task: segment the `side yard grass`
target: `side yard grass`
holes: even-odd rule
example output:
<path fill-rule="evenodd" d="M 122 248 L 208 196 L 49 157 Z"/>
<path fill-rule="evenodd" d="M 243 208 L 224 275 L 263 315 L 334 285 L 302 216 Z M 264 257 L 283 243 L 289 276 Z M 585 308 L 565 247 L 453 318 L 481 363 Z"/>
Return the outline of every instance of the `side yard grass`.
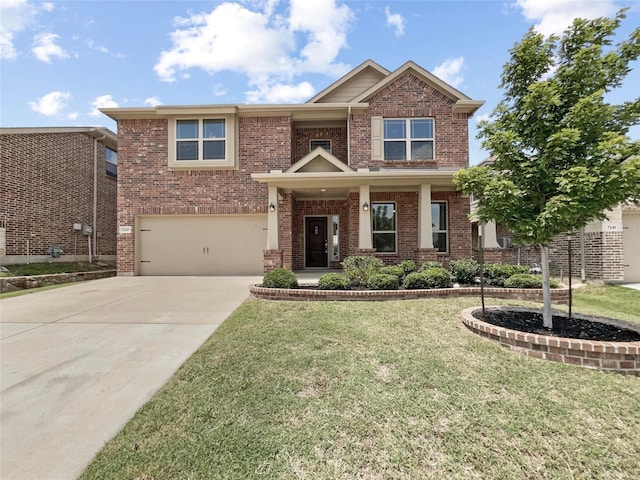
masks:
<path fill-rule="evenodd" d="M 114 268 L 113 266 L 100 262 L 93 263 L 85 262 L 45 262 L 43 263 L 36 263 L 13 265 L 6 265 L 5 268 L 9 271 L 2 276 L 26 276 L 47 274 L 84 272 Z"/>
<path fill-rule="evenodd" d="M 172 378 L 101 451 L 80 478 L 85 479 L 357 479 L 633 479 L 640 470 L 640 379 L 598 372 L 517 355 L 467 331 L 460 322 L 460 310 L 478 304 L 478 299 L 382 301 L 378 302 L 294 302 L 246 301 L 178 371 Z M 492 299 L 489 304 L 507 303 Z"/>
<path fill-rule="evenodd" d="M 582 312 L 602 316 L 640 323 L 640 291 L 616 285 L 602 286 L 592 285 L 588 285 L 574 290 L 573 295 L 574 307 Z"/>

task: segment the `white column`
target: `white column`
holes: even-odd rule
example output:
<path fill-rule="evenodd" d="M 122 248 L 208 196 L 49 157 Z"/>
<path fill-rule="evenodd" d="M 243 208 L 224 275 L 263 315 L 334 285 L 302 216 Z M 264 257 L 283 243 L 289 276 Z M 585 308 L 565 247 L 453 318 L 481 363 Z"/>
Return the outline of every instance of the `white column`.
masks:
<path fill-rule="evenodd" d="M 278 187 L 269 184 L 268 189 L 268 204 L 269 206 L 273 204 L 275 208 L 273 212 L 268 206 L 268 223 L 267 227 L 268 231 L 267 242 L 267 250 L 275 250 L 279 249 L 279 235 L 278 212 Z"/>
<path fill-rule="evenodd" d="M 359 193 L 359 203 L 358 207 L 359 211 L 359 230 L 358 245 L 359 249 L 372 249 L 371 211 L 370 192 L 369 185 L 361 185 Z M 369 206 L 365 212 L 363 206 L 365 203 Z"/>
<path fill-rule="evenodd" d="M 495 221 L 488 221 L 484 226 L 483 230 L 484 234 L 484 248 L 500 248 L 497 240 L 496 225 Z"/>
<path fill-rule="evenodd" d="M 433 248 L 432 221 L 431 198 L 431 188 L 430 184 L 420 185 L 418 211 L 418 236 L 419 234 L 418 248 L 423 249 L 429 249 Z"/>

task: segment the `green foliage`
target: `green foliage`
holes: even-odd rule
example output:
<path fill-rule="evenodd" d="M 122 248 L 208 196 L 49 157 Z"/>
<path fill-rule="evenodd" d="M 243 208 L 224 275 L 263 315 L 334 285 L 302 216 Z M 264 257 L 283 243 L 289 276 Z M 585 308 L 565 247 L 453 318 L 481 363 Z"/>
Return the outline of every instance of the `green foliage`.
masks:
<path fill-rule="evenodd" d="M 415 262 L 412 260 L 404 260 L 400 262 L 398 266 L 402 268 L 405 273 L 405 275 L 410 273 L 416 270 L 417 267 Z"/>
<path fill-rule="evenodd" d="M 469 258 L 468 259 L 452 260 L 450 263 L 452 273 L 457 282 L 465 284 L 470 284 L 474 283 L 475 278 L 480 275 L 480 265 L 476 260 Z"/>
<path fill-rule="evenodd" d="M 379 272 L 379 270 L 385 265 L 379 258 L 372 256 L 348 256 L 342 263 L 343 270 L 352 285 L 357 286 L 366 286 L 371 276 Z"/>
<path fill-rule="evenodd" d="M 602 218 L 606 210 L 625 200 L 640 201 L 640 142 L 630 140 L 627 135 L 629 127 L 640 122 L 640 97 L 618 104 L 607 103 L 606 93 L 621 84 L 630 70 L 629 64 L 640 56 L 640 28 L 636 28 L 628 38 L 613 49 L 611 40 L 626 14 L 623 9 L 613 19 L 575 20 L 561 38 L 553 36 L 547 38 L 531 29 L 511 51 L 511 58 L 504 68 L 502 79 L 504 98 L 492 114 L 492 120 L 481 122 L 479 138 L 483 139 L 482 145 L 490 152 L 493 163 L 459 171 L 453 181 L 467 194 L 474 193 L 478 201 L 477 215 L 480 221 L 495 220 L 510 229 L 518 243 L 546 244 L 559 234 L 583 226 L 594 218 Z"/>
<path fill-rule="evenodd" d="M 379 272 L 381 274 L 393 275 L 397 277 L 401 282 L 405 275 L 405 271 L 401 266 L 397 265 L 393 265 L 395 266 L 386 266 L 381 268 Z"/>
<path fill-rule="evenodd" d="M 298 284 L 297 279 L 294 273 L 289 270 L 283 268 L 279 268 L 271 271 L 264 275 L 263 280 L 263 286 L 269 288 L 297 288 Z"/>
<path fill-rule="evenodd" d="M 442 262 L 432 261 L 427 261 L 422 264 L 419 270 L 421 272 L 428 269 L 435 268 L 443 268 L 443 264 Z"/>
<path fill-rule="evenodd" d="M 444 268 L 431 268 L 420 272 L 415 272 L 408 275 L 405 279 L 403 286 L 406 289 L 419 289 L 442 288 L 446 288 L 451 287 L 451 280 L 449 271 Z"/>
<path fill-rule="evenodd" d="M 397 290 L 400 284 L 398 276 L 390 274 L 379 273 L 371 276 L 367 284 L 367 287 L 372 290 Z"/>
<path fill-rule="evenodd" d="M 504 283 L 508 278 L 517 273 L 528 273 L 528 267 L 526 271 L 516 271 L 515 266 L 509 264 L 499 263 L 488 263 L 483 265 L 483 276 L 487 284 L 494 286 L 504 286 Z"/>
<path fill-rule="evenodd" d="M 542 288 L 542 278 L 540 275 L 530 274 L 516 274 L 509 277 L 504 283 L 505 288 Z M 550 282 L 552 288 L 557 288 L 558 285 L 556 281 L 552 280 Z"/>
<path fill-rule="evenodd" d="M 318 281 L 318 288 L 321 290 L 349 290 L 350 285 L 349 279 L 345 276 L 341 274 L 335 273 L 326 273 L 321 276 Z"/>

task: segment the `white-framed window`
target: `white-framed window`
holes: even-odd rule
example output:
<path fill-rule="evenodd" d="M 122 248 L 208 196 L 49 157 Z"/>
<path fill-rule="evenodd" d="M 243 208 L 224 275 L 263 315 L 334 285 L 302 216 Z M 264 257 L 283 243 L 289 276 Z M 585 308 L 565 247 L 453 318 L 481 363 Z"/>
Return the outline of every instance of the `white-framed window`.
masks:
<path fill-rule="evenodd" d="M 393 202 L 374 202 L 371 209 L 372 219 L 372 241 L 374 249 L 379 253 L 396 253 L 397 238 L 396 223 L 396 204 Z"/>
<path fill-rule="evenodd" d="M 331 259 L 334 261 L 339 261 L 339 215 L 332 215 L 332 255 Z"/>
<path fill-rule="evenodd" d="M 434 159 L 434 120 L 431 118 L 408 118 L 404 119 L 384 119 L 383 128 L 384 150 L 384 159 L 392 161 L 421 161 Z"/>
<path fill-rule="evenodd" d="M 235 151 L 235 129 L 233 116 L 227 115 L 221 117 L 201 118 L 178 118 L 169 120 L 169 167 L 178 169 L 183 168 L 187 169 L 210 168 L 231 168 L 236 166 Z"/>
<path fill-rule="evenodd" d="M 114 178 L 117 178 L 117 164 L 118 166 L 117 152 L 109 147 L 105 147 L 106 157 L 106 175 Z"/>
<path fill-rule="evenodd" d="M 447 201 L 432 201 L 431 204 L 432 230 L 432 235 L 434 248 L 440 253 L 446 253 L 448 250 L 447 209 Z"/>
<path fill-rule="evenodd" d="M 327 152 L 331 153 L 331 140 L 329 139 L 311 139 L 310 141 L 309 152 L 313 151 L 316 147 L 321 147 L 327 151 Z"/>

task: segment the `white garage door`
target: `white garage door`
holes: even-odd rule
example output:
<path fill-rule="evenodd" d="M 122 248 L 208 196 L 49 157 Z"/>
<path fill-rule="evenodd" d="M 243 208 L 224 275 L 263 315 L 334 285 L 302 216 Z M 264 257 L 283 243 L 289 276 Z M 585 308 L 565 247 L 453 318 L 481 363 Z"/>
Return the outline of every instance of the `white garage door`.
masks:
<path fill-rule="evenodd" d="M 624 260 L 624 271 L 625 281 L 630 282 L 640 282 L 640 255 L 637 253 L 640 246 L 640 214 L 623 212 L 622 220 L 623 226 Z"/>
<path fill-rule="evenodd" d="M 263 271 L 263 251 L 266 247 L 267 239 L 267 215 L 240 215 L 236 216 L 210 215 L 191 216 L 187 215 L 138 216 L 137 229 L 137 250 L 138 274 L 143 275 L 260 275 Z"/>

